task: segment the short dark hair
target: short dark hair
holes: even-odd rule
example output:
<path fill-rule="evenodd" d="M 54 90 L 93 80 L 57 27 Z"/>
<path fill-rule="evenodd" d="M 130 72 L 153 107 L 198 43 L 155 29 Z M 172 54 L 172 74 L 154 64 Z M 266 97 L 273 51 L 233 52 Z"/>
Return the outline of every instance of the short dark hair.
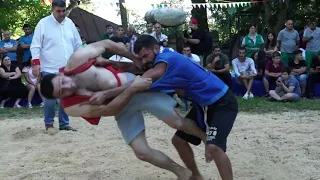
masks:
<path fill-rule="evenodd" d="M 190 44 L 185 44 L 183 48 L 190 48 L 191 50 L 191 48 Z"/>
<path fill-rule="evenodd" d="M 124 29 L 122 25 L 118 25 L 117 28 L 118 31 L 120 28 Z"/>
<path fill-rule="evenodd" d="M 138 53 L 142 50 L 140 49 L 147 48 L 151 48 L 155 45 L 159 43 L 157 41 L 153 36 L 144 34 L 140 36 L 139 36 L 135 42 L 134 47 L 134 53 Z"/>
<path fill-rule="evenodd" d="M 23 30 L 25 28 L 30 28 L 32 27 L 28 24 L 24 24 L 23 26 Z"/>
<path fill-rule="evenodd" d="M 244 47 L 239 47 L 239 52 L 241 50 L 245 50 L 246 52 L 246 48 Z"/>
<path fill-rule="evenodd" d="M 295 50 L 293 53 L 293 54 L 295 58 L 298 54 L 302 54 L 302 51 L 300 50 Z"/>
<path fill-rule="evenodd" d="M 57 7 L 66 7 L 66 3 L 65 0 L 53 0 L 52 3 L 52 8 Z"/>
<path fill-rule="evenodd" d="M 111 27 L 113 26 L 111 24 L 107 24 L 106 27 L 106 28 Z"/>
<path fill-rule="evenodd" d="M 222 48 L 218 45 L 216 45 L 212 47 L 212 51 L 213 51 L 218 48 L 220 49 Z"/>
<path fill-rule="evenodd" d="M 58 74 L 51 74 L 44 76 L 41 81 L 40 88 L 41 93 L 45 98 L 52 99 L 56 99 L 53 96 L 53 91 L 54 89 L 52 81 L 57 75 Z"/>
<path fill-rule="evenodd" d="M 280 53 L 276 51 L 277 52 L 273 52 L 272 54 L 272 58 L 279 57 L 280 57 L 281 54 Z"/>
<path fill-rule="evenodd" d="M 290 74 L 291 72 L 291 68 L 286 66 L 282 69 L 281 73 L 282 72 L 283 73 L 287 72 L 286 73 Z"/>

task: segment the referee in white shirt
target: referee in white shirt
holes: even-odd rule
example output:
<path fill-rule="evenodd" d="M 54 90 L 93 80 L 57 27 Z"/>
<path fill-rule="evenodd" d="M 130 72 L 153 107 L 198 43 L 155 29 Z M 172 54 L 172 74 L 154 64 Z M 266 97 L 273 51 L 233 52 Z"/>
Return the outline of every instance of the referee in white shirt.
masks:
<path fill-rule="evenodd" d="M 40 69 L 43 76 L 54 73 L 58 73 L 60 68 L 65 66 L 69 58 L 77 49 L 81 47 L 82 43 L 80 36 L 73 22 L 66 15 L 66 4 L 65 0 L 52 0 L 52 14 L 40 20 L 37 25 L 35 29 L 33 38 L 32 43 L 30 48 L 33 60 L 33 64 L 40 64 Z M 44 104 L 44 120 L 46 129 L 53 128 L 57 100 L 53 99 L 45 99 Z M 59 100 L 59 130 L 68 130 L 77 131 L 69 126 L 69 118 L 61 106 Z"/>

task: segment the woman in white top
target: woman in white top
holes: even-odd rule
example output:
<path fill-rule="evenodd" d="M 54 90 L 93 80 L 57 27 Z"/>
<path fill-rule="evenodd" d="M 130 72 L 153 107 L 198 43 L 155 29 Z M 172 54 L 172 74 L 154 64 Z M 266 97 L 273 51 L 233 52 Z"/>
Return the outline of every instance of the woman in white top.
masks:
<path fill-rule="evenodd" d="M 26 85 L 29 91 L 28 94 L 28 107 L 31 108 L 32 108 L 32 106 L 31 102 L 35 93 L 35 90 L 38 90 L 38 92 L 42 100 L 43 101 L 44 99 L 44 98 L 40 92 L 40 81 L 41 75 L 38 67 L 37 66 L 33 66 L 31 67 L 24 67 L 22 71 L 27 82 Z M 43 106 L 43 102 L 39 105 L 42 107 Z"/>

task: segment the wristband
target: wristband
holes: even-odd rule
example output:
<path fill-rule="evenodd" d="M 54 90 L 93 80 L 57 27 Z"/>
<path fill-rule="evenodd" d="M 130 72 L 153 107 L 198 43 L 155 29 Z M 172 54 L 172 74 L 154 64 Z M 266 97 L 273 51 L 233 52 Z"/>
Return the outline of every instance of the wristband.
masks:
<path fill-rule="evenodd" d="M 40 60 L 38 59 L 33 59 L 32 61 L 32 65 L 40 65 Z"/>

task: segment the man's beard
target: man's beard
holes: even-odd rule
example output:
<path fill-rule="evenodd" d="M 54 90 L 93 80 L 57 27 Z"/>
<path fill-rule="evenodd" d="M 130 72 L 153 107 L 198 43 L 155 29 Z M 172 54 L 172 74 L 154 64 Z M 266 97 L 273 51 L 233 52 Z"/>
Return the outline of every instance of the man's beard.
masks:
<path fill-rule="evenodd" d="M 144 70 L 148 70 L 152 68 L 153 67 L 153 63 L 152 62 L 148 62 L 144 64 L 143 67 Z"/>

